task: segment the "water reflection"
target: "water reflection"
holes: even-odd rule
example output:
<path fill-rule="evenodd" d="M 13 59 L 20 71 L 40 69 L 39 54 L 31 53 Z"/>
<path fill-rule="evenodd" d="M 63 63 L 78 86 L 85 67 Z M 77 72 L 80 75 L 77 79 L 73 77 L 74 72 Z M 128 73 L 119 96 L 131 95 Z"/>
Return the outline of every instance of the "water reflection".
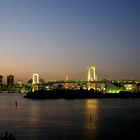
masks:
<path fill-rule="evenodd" d="M 86 100 L 86 107 L 85 112 L 86 116 L 85 121 L 85 127 L 89 129 L 96 128 L 96 123 L 98 115 L 98 100 L 94 100 L 90 99 L 88 100 Z"/>
<path fill-rule="evenodd" d="M 96 139 L 97 133 L 96 134 L 97 130 L 97 126 L 98 110 L 98 100 L 94 99 L 88 99 L 87 101 L 86 99 L 85 110 L 85 125 L 84 123 L 85 129 L 85 139 L 89 138 L 88 139 L 90 140 L 91 138 L 92 140 Z"/>
<path fill-rule="evenodd" d="M 22 97 L 16 94 L 1 94 L 0 97 L 0 134 L 4 132 L 4 131 L 8 131 L 16 136 L 17 140 L 33 139 L 34 140 L 59 140 L 57 139 L 66 140 L 64 139 L 70 140 L 74 139 L 79 140 L 77 139 L 84 140 L 101 140 L 108 139 L 120 138 L 120 136 L 125 136 L 130 134 L 134 135 L 136 134 L 140 139 L 140 99 L 100 99 L 78 100 L 29 100 Z M 16 109 L 14 104 L 17 99 L 18 103 L 18 107 Z"/>
<path fill-rule="evenodd" d="M 36 103 L 30 105 L 29 108 L 29 117 L 28 117 L 30 125 L 32 126 L 30 127 L 37 127 L 35 126 L 39 125 L 40 118 L 41 112 L 40 113 L 41 109 L 40 107 L 41 107 L 39 103 L 38 102 L 34 102 Z"/>
<path fill-rule="evenodd" d="M 96 138 L 97 119 L 98 117 L 98 100 L 94 99 L 96 100 L 90 99 L 92 100 L 83 100 L 81 103 L 81 100 L 74 100 L 70 101 L 64 100 L 59 100 L 51 101 L 53 100 L 39 101 L 33 101 L 31 105 L 30 103 L 29 110 L 30 110 L 27 118 L 28 118 L 29 127 L 32 131 L 29 130 L 30 134 L 27 136 L 35 138 L 43 136 L 44 134 L 47 139 L 74 139 L 72 138 L 79 139 L 87 139 L 92 140 Z"/>

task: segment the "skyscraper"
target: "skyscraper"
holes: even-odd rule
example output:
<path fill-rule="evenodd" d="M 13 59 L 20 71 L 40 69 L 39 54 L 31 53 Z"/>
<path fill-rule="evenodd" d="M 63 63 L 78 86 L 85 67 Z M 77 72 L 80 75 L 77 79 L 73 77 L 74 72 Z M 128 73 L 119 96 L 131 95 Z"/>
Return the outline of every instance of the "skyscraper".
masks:
<path fill-rule="evenodd" d="M 4 76 L 0 75 L 0 85 L 2 85 L 3 81 L 3 77 Z"/>
<path fill-rule="evenodd" d="M 7 86 L 13 86 L 14 84 L 14 75 L 8 75 L 7 78 Z"/>

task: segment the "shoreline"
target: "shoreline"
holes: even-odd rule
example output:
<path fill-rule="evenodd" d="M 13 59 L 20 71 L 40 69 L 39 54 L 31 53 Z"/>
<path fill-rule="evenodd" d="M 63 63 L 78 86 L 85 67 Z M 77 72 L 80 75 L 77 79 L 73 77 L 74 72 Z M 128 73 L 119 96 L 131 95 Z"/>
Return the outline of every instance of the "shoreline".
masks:
<path fill-rule="evenodd" d="M 102 93 L 92 90 L 51 90 L 49 91 L 40 90 L 33 92 L 29 92 L 23 97 L 30 99 L 88 99 L 105 98 L 140 98 L 140 92 L 133 93 L 124 91 L 123 93 L 123 91 L 119 93 Z"/>

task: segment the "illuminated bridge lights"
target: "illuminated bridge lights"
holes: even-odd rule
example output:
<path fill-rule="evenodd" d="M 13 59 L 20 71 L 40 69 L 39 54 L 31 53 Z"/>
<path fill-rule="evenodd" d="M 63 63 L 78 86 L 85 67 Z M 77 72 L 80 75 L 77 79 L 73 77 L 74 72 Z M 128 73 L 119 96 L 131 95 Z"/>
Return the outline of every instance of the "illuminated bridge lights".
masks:
<path fill-rule="evenodd" d="M 96 68 L 95 66 L 91 65 L 88 67 L 88 81 L 97 81 Z"/>
<path fill-rule="evenodd" d="M 90 83 L 93 81 L 97 81 L 96 68 L 95 66 L 91 65 L 88 67 L 88 83 L 87 84 L 88 90 L 93 89 L 95 90 L 96 88 L 96 83 Z"/>
<path fill-rule="evenodd" d="M 39 74 L 35 73 L 33 74 L 32 83 L 32 91 L 38 90 L 40 88 L 38 87 L 39 81 Z"/>
<path fill-rule="evenodd" d="M 33 75 L 32 81 L 33 79 L 32 84 L 39 84 L 39 74 L 35 73 Z"/>
<path fill-rule="evenodd" d="M 97 79 L 96 66 L 92 65 L 88 66 L 88 72 L 87 70 L 88 75 L 87 80 L 77 80 L 68 79 L 68 75 L 64 80 L 52 80 L 45 83 L 40 83 L 39 80 L 39 75 L 36 73 L 33 74 L 32 83 L 32 88 L 33 90 L 44 89 L 53 89 L 58 86 L 56 85 L 61 85 L 61 88 L 70 89 L 80 89 L 80 88 L 84 89 L 88 89 L 88 90 L 92 89 L 104 92 L 105 93 L 119 93 L 121 91 L 140 91 L 140 80 L 126 80 L 128 79 L 120 80 L 107 80 L 107 79 L 103 77 L 103 80 L 99 80 L 99 77 L 97 81 Z"/>

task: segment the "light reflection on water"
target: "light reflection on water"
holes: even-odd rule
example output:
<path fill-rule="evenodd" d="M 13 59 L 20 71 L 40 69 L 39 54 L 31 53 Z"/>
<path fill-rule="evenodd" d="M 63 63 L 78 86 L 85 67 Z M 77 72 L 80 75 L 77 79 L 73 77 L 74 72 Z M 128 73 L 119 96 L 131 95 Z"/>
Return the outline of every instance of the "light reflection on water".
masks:
<path fill-rule="evenodd" d="M 4 131 L 8 131 L 16 136 L 17 140 L 31 139 L 36 140 L 59 140 L 57 139 L 63 140 L 67 139 L 70 140 L 74 139 L 89 140 L 96 140 L 113 139 L 117 139 L 121 137 L 126 138 L 126 135 L 132 134 L 133 137 L 136 136 L 140 137 L 140 99 L 100 99 L 78 100 L 32 100 L 23 98 L 23 95 L 19 94 L 0 94 L 0 134 L 4 134 Z M 19 102 L 18 103 L 18 107 L 15 106 L 15 101 Z"/>
<path fill-rule="evenodd" d="M 84 130 L 85 135 L 84 139 L 96 139 L 97 136 L 96 135 L 97 124 L 96 124 L 98 116 L 98 100 L 97 100 L 87 99 L 89 100 L 85 100 L 85 122 L 84 120 L 85 126 L 84 125 L 85 132 Z"/>

